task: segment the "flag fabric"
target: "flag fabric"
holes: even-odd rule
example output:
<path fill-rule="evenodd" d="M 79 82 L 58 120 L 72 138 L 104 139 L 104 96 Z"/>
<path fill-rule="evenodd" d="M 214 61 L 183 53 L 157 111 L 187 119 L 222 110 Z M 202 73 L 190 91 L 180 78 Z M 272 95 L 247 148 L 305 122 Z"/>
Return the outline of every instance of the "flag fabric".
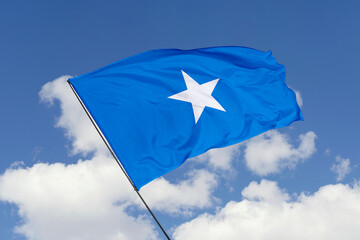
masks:
<path fill-rule="evenodd" d="M 165 49 L 145 52 L 122 60 L 90 73 L 69 79 L 74 89 L 106 139 L 137 189 L 181 165 L 187 159 L 201 154 L 212 148 L 224 147 L 243 141 L 268 130 L 287 126 L 294 121 L 302 120 L 302 114 L 297 104 L 295 94 L 285 83 L 285 67 L 277 62 L 271 52 L 265 52 L 243 47 L 215 47 L 191 50 Z"/>

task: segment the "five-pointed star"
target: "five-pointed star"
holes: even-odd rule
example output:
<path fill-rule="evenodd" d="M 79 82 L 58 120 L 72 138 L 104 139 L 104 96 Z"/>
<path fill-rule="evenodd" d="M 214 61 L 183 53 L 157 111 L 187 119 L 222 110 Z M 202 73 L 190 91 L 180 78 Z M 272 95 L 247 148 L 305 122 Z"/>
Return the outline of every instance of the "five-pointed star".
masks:
<path fill-rule="evenodd" d="M 195 124 L 196 124 L 202 113 L 205 107 L 209 107 L 223 111 L 225 111 L 223 107 L 213 98 L 212 93 L 219 79 L 219 78 L 200 85 L 198 83 L 182 70 L 181 69 L 187 88 L 188 89 L 177 94 L 173 95 L 168 98 L 189 102 L 192 104 L 193 111 L 195 119 Z"/>

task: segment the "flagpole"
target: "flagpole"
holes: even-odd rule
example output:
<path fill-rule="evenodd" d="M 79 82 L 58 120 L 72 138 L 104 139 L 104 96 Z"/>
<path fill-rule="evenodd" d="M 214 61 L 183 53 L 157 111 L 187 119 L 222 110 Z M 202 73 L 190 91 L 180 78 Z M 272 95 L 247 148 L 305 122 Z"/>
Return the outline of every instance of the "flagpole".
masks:
<path fill-rule="evenodd" d="M 137 188 L 134 184 L 125 170 L 117 157 L 100 130 L 94 120 L 90 114 L 82 101 L 78 95 L 76 91 L 72 85 L 69 81 L 67 81 L 69 85 L 79 102 L 89 118 L 95 128 L 105 144 L 113 157 L 133 188 L 153 218 L 164 234 L 168 240 L 170 240 L 169 236 L 168 235 L 164 229 L 151 210 L 139 192 Z"/>

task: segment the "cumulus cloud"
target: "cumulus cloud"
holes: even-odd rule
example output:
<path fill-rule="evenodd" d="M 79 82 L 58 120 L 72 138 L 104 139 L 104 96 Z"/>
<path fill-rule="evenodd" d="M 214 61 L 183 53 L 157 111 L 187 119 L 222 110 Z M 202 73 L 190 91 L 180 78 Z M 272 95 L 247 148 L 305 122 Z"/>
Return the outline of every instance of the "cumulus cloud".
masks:
<path fill-rule="evenodd" d="M 254 201 L 259 201 L 266 202 L 274 204 L 281 203 L 290 199 L 289 195 L 283 190 L 279 188 L 276 182 L 265 180 L 261 180 L 260 184 L 259 185 L 256 181 L 250 183 L 247 187 L 243 189 L 242 194 L 243 197 L 249 200 Z"/>
<path fill-rule="evenodd" d="M 125 177 L 115 163 L 113 159 L 102 156 L 97 156 L 89 160 L 80 160 L 75 164 L 66 165 L 62 163 L 49 164 L 45 163 L 39 163 L 27 168 L 22 164 L 14 165 L 0 176 L 0 200 L 18 205 L 18 214 L 23 220 L 21 224 L 15 227 L 15 231 L 31 240 L 84 239 L 90 240 L 94 239 L 157 239 L 157 232 L 152 220 L 147 213 L 142 211 L 139 216 L 130 216 L 127 208 L 135 209 L 144 208 L 143 204 L 135 193 Z M 204 170 L 198 170 L 189 174 L 188 178 L 173 185 L 163 178 L 154 181 L 142 189 L 142 194 L 152 209 L 174 214 L 182 214 L 191 215 L 192 210 L 212 206 L 214 199 L 211 194 L 216 186 L 217 182 L 214 175 Z"/>
<path fill-rule="evenodd" d="M 0 178 L 0 200 L 15 204 L 19 207 L 18 214 L 24 220 L 14 229 L 17 233 L 21 234 L 32 240 L 95 239 L 157 239 L 157 234 L 150 219 L 141 215 L 137 217 L 130 216 L 126 213 L 126 209 L 137 197 L 130 186 L 126 182 L 125 178 L 116 167 L 113 160 L 96 156 L 90 161 L 80 161 L 75 164 L 66 165 L 61 163 L 50 164 L 40 163 L 28 168 L 10 168 Z M 142 231 L 136 231 L 140 227 Z"/>
<path fill-rule="evenodd" d="M 147 198 L 147 202 L 157 210 L 170 213 L 183 214 L 191 215 L 191 210 L 196 208 L 201 209 L 212 206 L 215 200 L 212 196 L 212 193 L 217 185 L 217 181 L 215 175 L 205 170 L 194 170 L 188 174 L 188 179 L 182 181 L 177 184 L 171 184 L 166 179 L 162 178 L 157 179 L 142 188 L 142 195 Z"/>
<path fill-rule="evenodd" d="M 247 239 L 252 240 L 273 239 L 286 240 L 290 239 L 297 240 L 301 240 L 305 239 L 312 240 L 335 240 L 340 239 L 355 240 L 360 238 L 359 220 L 360 218 L 360 187 L 357 183 L 352 186 L 340 184 L 324 186 L 312 195 L 301 193 L 296 200 L 290 201 L 289 195 L 278 187 L 276 183 L 264 180 L 259 183 L 253 182 L 242 192 L 244 199 L 239 202 L 231 201 L 214 215 L 210 214 L 203 214 L 194 219 L 189 222 L 183 224 L 176 228 L 173 235 L 176 240 L 188 239 L 195 240 L 199 240 L 203 239 L 212 240 L 224 239 L 228 240 Z"/>
<path fill-rule="evenodd" d="M 41 89 L 39 95 L 42 102 L 53 105 L 55 101 L 59 102 L 61 113 L 56 122 L 56 126 L 65 130 L 65 134 L 72 141 L 72 153 L 77 154 L 81 153 L 86 154 L 97 151 L 107 152 L 106 146 L 104 144 L 84 111 L 78 101 L 68 84 L 67 81 L 72 76 L 62 76 L 52 81 L 45 84 Z"/>
<path fill-rule="evenodd" d="M 301 109 L 303 105 L 303 100 L 300 92 L 295 90 L 296 98 L 298 104 Z"/>
<path fill-rule="evenodd" d="M 194 160 L 202 161 L 202 162 L 206 161 L 211 168 L 215 170 L 225 171 L 227 172 L 231 170 L 232 170 L 232 163 L 240 153 L 240 145 L 242 145 L 242 143 L 238 144 L 237 144 L 222 148 L 219 148 L 211 149 L 205 153 L 193 159 Z"/>
<path fill-rule="evenodd" d="M 299 136 L 300 143 L 297 149 L 289 143 L 289 138 L 286 134 L 282 134 L 274 129 L 247 141 L 245 151 L 245 161 L 248 168 L 255 173 L 261 176 L 265 176 L 272 173 L 276 173 L 285 168 L 294 168 L 299 162 L 308 158 L 316 151 L 315 143 L 316 135 L 314 132 L 310 131 Z"/>
<path fill-rule="evenodd" d="M 336 163 L 333 164 L 331 168 L 331 170 L 337 174 L 337 180 L 338 182 L 343 180 L 351 171 L 350 163 L 350 159 L 348 158 L 342 158 L 341 156 L 337 155 L 335 158 Z"/>

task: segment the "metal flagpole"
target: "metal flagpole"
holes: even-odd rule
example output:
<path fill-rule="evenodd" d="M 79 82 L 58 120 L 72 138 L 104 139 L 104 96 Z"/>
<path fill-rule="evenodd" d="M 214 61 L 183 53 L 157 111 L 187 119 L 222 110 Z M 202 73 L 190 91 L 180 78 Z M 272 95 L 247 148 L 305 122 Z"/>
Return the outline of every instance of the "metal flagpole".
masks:
<path fill-rule="evenodd" d="M 134 190 L 137 194 L 151 215 L 164 234 L 168 240 L 170 240 L 169 236 L 168 235 L 164 229 L 151 210 L 139 192 L 137 188 L 132 181 L 121 164 L 119 160 L 105 138 L 87 109 L 80 98 L 72 85 L 69 81 L 67 81 L 73 92 L 92 123 L 110 152 L 113 157 L 132 186 Z"/>

